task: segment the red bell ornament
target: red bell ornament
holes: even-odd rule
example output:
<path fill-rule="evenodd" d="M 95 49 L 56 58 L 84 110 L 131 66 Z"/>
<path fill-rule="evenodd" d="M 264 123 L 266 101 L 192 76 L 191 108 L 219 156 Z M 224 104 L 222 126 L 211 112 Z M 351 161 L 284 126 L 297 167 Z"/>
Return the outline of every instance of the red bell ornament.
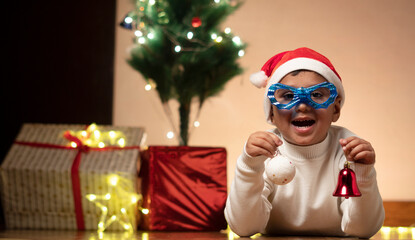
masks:
<path fill-rule="evenodd" d="M 344 165 L 344 168 L 339 172 L 338 181 L 336 189 L 333 194 L 333 196 L 349 198 L 350 197 L 360 197 L 361 195 L 357 185 L 356 178 L 354 171 L 350 168 L 350 164 L 347 160 Z"/>

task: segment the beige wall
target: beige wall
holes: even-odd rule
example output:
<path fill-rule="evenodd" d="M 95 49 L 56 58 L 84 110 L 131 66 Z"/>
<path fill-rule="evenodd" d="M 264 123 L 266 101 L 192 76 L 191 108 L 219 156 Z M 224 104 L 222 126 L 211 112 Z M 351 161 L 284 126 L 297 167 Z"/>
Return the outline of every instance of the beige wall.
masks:
<path fill-rule="evenodd" d="M 193 131 L 190 142 L 194 146 L 224 146 L 228 151 L 228 180 L 230 184 L 234 174 L 235 163 L 249 134 L 255 131 L 271 128 L 264 120 L 262 107 L 263 90 L 258 90 L 249 83 L 249 75 L 259 70 L 267 59 L 278 52 L 304 46 L 312 48 L 328 56 L 342 77 L 346 93 L 346 101 L 340 120 L 336 123 L 348 128 L 372 143 L 377 153 L 377 161 L 376 166 L 379 186 L 383 198 L 387 200 L 415 200 L 415 145 L 412 139 L 415 134 L 415 61 L 415 1 L 409 0 L 386 1 L 372 0 L 333 1 L 329 0 L 308 1 L 276 0 L 247 0 L 243 6 L 222 25 L 223 28 L 228 26 L 248 44 L 245 57 L 241 58 L 240 62 L 247 71 L 228 83 L 225 90 L 218 96 L 208 100 L 202 111 L 200 119 L 201 126 Z M 176 140 L 168 140 L 165 136 L 170 127 L 155 91 L 145 92 L 143 78 L 125 63 L 128 48 L 132 45 L 132 32 L 122 29 L 116 25 L 115 93 L 114 106 L 114 125 L 144 126 L 148 134 L 148 143 L 152 145 L 177 145 Z M 134 8 L 130 0 L 117 0 L 117 22 L 121 21 L 126 13 Z M 171 102 L 172 108 L 177 108 L 177 103 Z"/>

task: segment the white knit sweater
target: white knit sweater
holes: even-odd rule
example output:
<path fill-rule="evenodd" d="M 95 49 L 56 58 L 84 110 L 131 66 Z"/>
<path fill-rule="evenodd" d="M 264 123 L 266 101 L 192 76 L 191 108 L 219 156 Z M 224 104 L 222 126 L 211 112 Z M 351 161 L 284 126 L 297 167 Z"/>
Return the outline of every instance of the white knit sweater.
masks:
<path fill-rule="evenodd" d="M 368 238 L 375 234 L 383 224 L 384 212 L 382 201 L 377 185 L 375 167 L 371 165 L 356 164 L 352 163 L 351 168 L 355 171 L 359 188 L 362 193 L 361 197 L 340 198 L 331 196 L 336 187 L 339 172 L 343 167 L 346 159 L 339 143 L 339 138 L 345 138 L 355 135 L 343 127 L 332 126 L 325 140 L 318 144 L 310 146 L 297 146 L 286 142 L 277 130 L 273 130 L 283 141 L 283 145 L 279 147 L 280 153 L 296 164 L 296 174 L 292 182 L 285 185 L 275 185 L 268 180 L 264 171 L 269 159 L 263 156 L 251 157 L 244 151 L 237 161 L 234 181 L 232 183 L 225 210 L 225 216 L 232 231 L 241 236 L 247 236 L 259 233 L 285 235 L 313 235 L 336 236 L 352 236 Z"/>

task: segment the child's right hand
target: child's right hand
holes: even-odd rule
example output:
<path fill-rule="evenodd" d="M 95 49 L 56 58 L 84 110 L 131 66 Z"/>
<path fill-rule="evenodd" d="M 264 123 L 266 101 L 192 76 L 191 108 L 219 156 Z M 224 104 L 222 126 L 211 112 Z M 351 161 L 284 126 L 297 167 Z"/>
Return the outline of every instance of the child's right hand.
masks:
<path fill-rule="evenodd" d="M 256 157 L 262 155 L 272 158 L 274 155 L 278 147 L 283 143 L 280 138 L 273 133 L 264 131 L 259 131 L 250 135 L 247 141 L 245 149 L 247 154 L 253 157 Z"/>

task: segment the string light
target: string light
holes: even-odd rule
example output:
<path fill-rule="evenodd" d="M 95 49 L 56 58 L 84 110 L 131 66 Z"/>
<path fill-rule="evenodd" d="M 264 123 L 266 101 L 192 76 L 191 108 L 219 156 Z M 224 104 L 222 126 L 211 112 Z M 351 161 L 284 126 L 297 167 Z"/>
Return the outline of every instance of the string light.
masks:
<path fill-rule="evenodd" d="M 134 33 L 135 36 L 138 37 L 142 37 L 143 35 L 143 34 L 140 30 L 136 30 Z"/>
<path fill-rule="evenodd" d="M 157 38 L 156 34 L 152 33 L 153 27 L 158 24 L 163 25 L 169 24 L 170 20 L 170 16 L 165 9 L 167 7 L 161 4 L 156 4 L 156 0 L 136 0 L 138 11 L 131 11 L 124 20 L 122 26 L 129 29 L 135 30 L 134 33 L 137 38 L 136 40 L 138 44 L 143 45 L 147 43 L 147 41 Z M 218 43 L 225 41 L 225 37 L 219 37 L 217 33 L 210 34 L 213 42 L 206 42 L 200 39 L 196 39 L 194 32 L 190 31 L 185 32 L 184 37 L 179 34 L 174 34 L 167 28 L 162 27 L 161 30 L 173 44 L 173 52 L 178 53 L 183 51 L 190 52 L 196 52 L 203 51 L 212 47 L 215 42 Z M 241 38 L 237 37 L 232 39 L 237 46 L 242 45 Z M 231 34 L 231 28 L 227 27 L 223 30 L 225 34 Z M 236 7 L 235 0 L 229 0 L 229 6 Z M 219 4 L 225 3 L 224 1 L 218 0 L 214 0 L 214 3 Z M 191 45 L 186 42 L 181 42 L 184 40 L 190 41 Z M 156 19 L 154 19 L 154 13 L 156 13 Z M 193 24 L 191 29 L 196 28 Z M 198 19 L 201 21 L 199 17 L 193 17 Z"/>
<path fill-rule="evenodd" d="M 110 138 L 115 138 L 116 136 L 116 135 L 115 131 L 109 131 L 109 134 Z"/>
<path fill-rule="evenodd" d="M 174 133 L 171 131 L 170 130 L 167 134 L 167 138 L 169 139 L 173 139 L 174 137 Z"/>
<path fill-rule="evenodd" d="M 109 178 L 109 183 L 113 186 L 117 185 L 118 181 L 119 181 L 119 179 L 117 175 L 111 175 Z"/>
<path fill-rule="evenodd" d="M 241 57 L 243 57 L 245 55 L 245 51 L 243 50 L 239 50 L 238 52 L 238 56 Z"/>
<path fill-rule="evenodd" d="M 133 184 L 131 179 L 114 174 L 106 176 L 108 184 L 109 192 L 104 195 L 91 194 L 87 194 L 86 197 L 89 201 L 95 204 L 101 211 L 100 219 L 97 225 L 98 233 L 105 231 L 112 223 L 117 222 L 121 225 L 124 230 L 130 232 L 134 231 L 133 225 L 135 225 L 134 221 L 135 217 L 134 210 L 141 196 L 135 193 Z M 111 212 L 109 215 L 109 211 L 111 205 Z"/>
<path fill-rule="evenodd" d="M 143 232 L 141 236 L 141 239 L 144 240 L 149 240 L 149 234 L 147 232 Z"/>
<path fill-rule="evenodd" d="M 97 139 L 100 138 L 101 134 L 99 130 L 95 130 L 93 133 L 95 138 Z"/>
<path fill-rule="evenodd" d="M 236 36 L 235 35 L 232 39 L 232 40 L 235 44 L 240 45 L 241 44 L 241 40 L 240 37 Z"/>
<path fill-rule="evenodd" d="M 144 88 L 145 88 L 146 91 L 150 91 L 152 88 L 151 84 L 147 83 L 149 84 L 146 84 Z"/>
<path fill-rule="evenodd" d="M 71 131 L 71 135 L 77 137 L 82 143 L 82 144 L 90 147 L 94 147 L 103 148 L 107 146 L 112 146 L 117 145 L 120 147 L 125 147 L 126 143 L 124 134 L 120 131 L 116 131 L 112 130 L 108 131 L 100 131 L 96 124 L 90 124 L 86 130 L 76 131 Z M 74 148 L 80 147 L 76 142 L 70 142 L 70 146 Z"/>
<path fill-rule="evenodd" d="M 199 127 L 200 126 L 200 122 L 198 121 L 194 121 L 194 125 L 193 123 L 194 127 Z"/>
<path fill-rule="evenodd" d="M 120 147 L 125 147 L 126 143 L 124 138 L 120 138 L 117 142 Z"/>
<path fill-rule="evenodd" d="M 85 131 L 81 131 L 81 136 L 85 138 L 86 136 L 87 138 L 88 133 Z"/>
<path fill-rule="evenodd" d="M 145 38 L 143 37 L 139 37 L 137 41 L 139 42 L 137 43 L 144 44 L 145 42 Z"/>
<path fill-rule="evenodd" d="M 128 24 L 132 23 L 133 21 L 133 19 L 131 17 L 127 16 L 126 18 L 125 16 L 124 22 Z"/>

